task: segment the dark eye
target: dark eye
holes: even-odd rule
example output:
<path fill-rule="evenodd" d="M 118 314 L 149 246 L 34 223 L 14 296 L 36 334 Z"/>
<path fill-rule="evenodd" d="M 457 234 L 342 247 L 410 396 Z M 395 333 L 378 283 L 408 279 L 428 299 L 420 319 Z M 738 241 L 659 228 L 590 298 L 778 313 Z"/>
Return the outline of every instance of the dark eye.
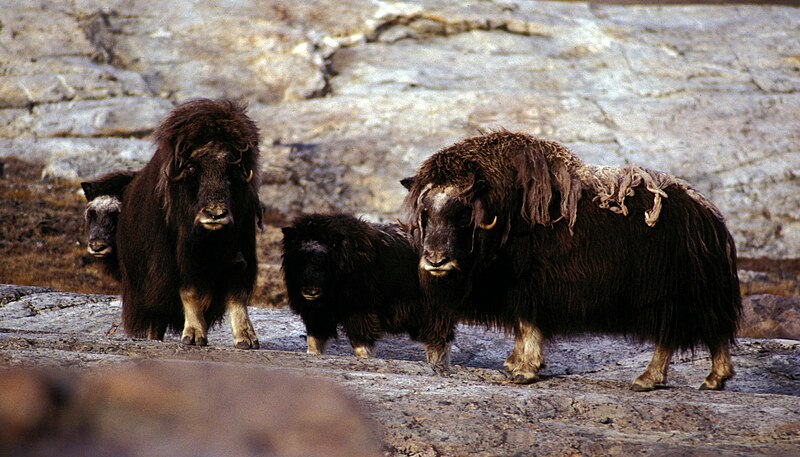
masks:
<path fill-rule="evenodd" d="M 423 209 L 419 217 L 419 223 L 420 227 L 424 230 L 426 228 L 428 220 L 428 215 L 427 210 Z"/>
<path fill-rule="evenodd" d="M 193 175 L 196 171 L 196 167 L 195 166 L 191 164 L 187 164 L 184 168 L 184 172 L 189 176 Z"/>
<path fill-rule="evenodd" d="M 96 211 L 93 209 L 91 209 L 87 211 L 87 219 L 92 220 L 96 218 Z"/>

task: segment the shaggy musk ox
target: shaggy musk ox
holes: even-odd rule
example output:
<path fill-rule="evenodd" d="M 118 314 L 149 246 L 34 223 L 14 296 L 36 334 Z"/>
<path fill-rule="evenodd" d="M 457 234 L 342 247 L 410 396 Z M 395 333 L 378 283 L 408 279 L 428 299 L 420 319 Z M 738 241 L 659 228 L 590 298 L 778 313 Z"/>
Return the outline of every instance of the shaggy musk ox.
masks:
<path fill-rule="evenodd" d="M 741 309 L 734 242 L 717 208 L 683 181 L 669 175 L 637 167 L 614 168 L 586 166 L 561 144 L 539 140 L 524 134 L 502 131 L 463 140 L 430 156 L 414 176 L 402 181 L 409 190 L 405 203 L 412 237 L 419 254 L 419 274 L 424 293 L 432 300 L 466 320 L 515 331 L 514 350 L 503 365 L 515 383 L 534 382 L 543 363 L 542 341 L 554 335 L 588 332 L 615 333 L 655 343 L 655 353 L 646 370 L 633 382 L 632 389 L 644 392 L 666 382 L 668 363 L 675 350 L 692 350 L 701 343 L 709 348 L 713 366 L 701 389 L 721 389 L 733 373 L 729 350 L 735 336 Z"/>
<path fill-rule="evenodd" d="M 182 104 L 172 111 L 155 132 L 156 152 L 148 164 L 139 171 L 125 190 L 117 234 L 122 283 L 123 325 L 128 335 L 162 340 L 166 330 L 182 331 L 181 342 L 188 345 L 207 345 L 207 329 L 228 313 L 235 345 L 239 348 L 257 348 L 259 344 L 247 312 L 247 306 L 256 278 L 255 230 L 260 206 L 257 194 L 258 129 L 245 113 L 244 107 L 232 101 L 200 99 Z"/>
<path fill-rule="evenodd" d="M 328 339 L 337 337 L 337 326 L 342 324 L 357 357 L 370 357 L 374 343 L 385 333 L 408 333 L 412 339 L 425 343 L 428 361 L 434 365 L 447 364 L 455 324 L 443 313 L 433 314 L 425 308 L 418 282 L 417 267 L 418 259 L 404 231 L 397 224 L 373 224 L 345 214 L 326 215 L 314 214 L 300 217 L 291 226 L 283 228 L 283 257 L 282 264 L 290 305 L 293 311 L 301 316 L 307 330 L 308 353 L 321 354 Z"/>
<path fill-rule="evenodd" d="M 94 180 L 80 183 L 88 203 L 84 212 L 84 228 L 87 240 L 87 250 L 89 254 L 102 261 L 103 268 L 106 273 L 118 281 L 120 280 L 120 276 L 117 251 L 116 234 L 118 220 L 123 192 L 134 176 L 136 172 L 126 171 L 109 173 Z"/>

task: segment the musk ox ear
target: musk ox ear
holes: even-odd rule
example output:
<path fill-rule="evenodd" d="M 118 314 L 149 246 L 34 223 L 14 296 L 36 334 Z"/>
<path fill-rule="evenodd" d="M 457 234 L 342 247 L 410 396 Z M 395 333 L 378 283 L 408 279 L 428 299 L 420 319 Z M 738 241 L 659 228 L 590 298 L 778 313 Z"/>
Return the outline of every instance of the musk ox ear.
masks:
<path fill-rule="evenodd" d="M 96 196 L 94 192 L 93 185 L 93 183 L 89 182 L 80 182 L 85 197 L 87 201 L 89 201 L 93 200 Z"/>
<path fill-rule="evenodd" d="M 285 239 L 286 238 L 290 238 L 295 234 L 296 230 L 295 228 L 290 226 L 280 228 Z"/>
<path fill-rule="evenodd" d="M 407 177 L 400 180 L 400 182 L 406 189 L 410 191 L 415 181 L 415 179 L 412 175 L 412 177 Z"/>

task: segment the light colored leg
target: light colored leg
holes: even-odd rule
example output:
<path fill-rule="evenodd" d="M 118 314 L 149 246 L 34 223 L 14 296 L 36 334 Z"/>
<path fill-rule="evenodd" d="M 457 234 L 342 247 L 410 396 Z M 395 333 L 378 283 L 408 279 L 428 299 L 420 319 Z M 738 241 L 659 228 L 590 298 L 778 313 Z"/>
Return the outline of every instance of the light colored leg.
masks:
<path fill-rule="evenodd" d="M 446 367 L 450 365 L 450 354 L 452 342 L 448 342 L 441 344 L 425 344 L 427 362 L 432 365 Z"/>
<path fill-rule="evenodd" d="M 672 350 L 657 344 L 652 358 L 648 366 L 644 372 L 632 382 L 631 389 L 638 392 L 650 391 L 654 389 L 657 385 L 661 385 L 665 384 L 667 377 L 667 371 L 672 355 Z"/>
<path fill-rule="evenodd" d="M 307 337 L 307 353 L 310 354 L 320 355 L 324 354 L 327 339 L 319 338 L 309 335 Z"/>
<path fill-rule="evenodd" d="M 542 350 L 542 346 L 544 338 L 540 330 L 533 324 L 520 321 L 515 329 L 515 342 L 513 351 L 504 364 L 504 369 L 510 373 L 512 383 L 525 384 L 535 382 L 538 378 L 538 372 L 544 362 L 544 358 Z"/>
<path fill-rule="evenodd" d="M 226 309 L 230 323 L 234 342 L 234 347 L 240 349 L 259 349 L 259 342 L 253 326 L 249 318 L 247 307 L 249 294 L 231 294 L 226 299 Z"/>
<path fill-rule="evenodd" d="M 733 366 L 731 362 L 729 345 L 726 343 L 719 348 L 715 349 L 711 349 L 712 366 L 710 374 L 706 378 L 700 388 L 702 390 L 722 390 L 726 380 L 732 378 L 734 374 Z"/>
<path fill-rule="evenodd" d="M 354 346 L 353 349 L 354 353 L 357 358 L 369 358 L 373 357 L 373 350 L 371 346 L 363 345 L 361 346 Z"/>
<path fill-rule="evenodd" d="M 200 294 L 195 288 L 188 287 L 180 289 L 180 296 L 182 301 L 184 314 L 184 326 L 181 339 L 181 344 L 203 346 L 207 345 L 207 338 L 206 333 L 207 329 L 204 317 L 204 313 L 210 304 L 212 296 Z"/>

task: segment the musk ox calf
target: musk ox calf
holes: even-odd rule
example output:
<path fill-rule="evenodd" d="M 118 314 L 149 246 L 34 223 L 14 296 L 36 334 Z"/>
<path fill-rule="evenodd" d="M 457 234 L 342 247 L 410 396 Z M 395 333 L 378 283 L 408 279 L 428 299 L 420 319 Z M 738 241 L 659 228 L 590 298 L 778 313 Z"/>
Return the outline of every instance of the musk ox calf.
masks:
<path fill-rule="evenodd" d="M 404 231 L 398 225 L 368 223 L 352 216 L 341 214 L 327 215 L 313 214 L 300 217 L 290 226 L 284 228 L 282 267 L 291 309 L 301 317 L 307 328 L 307 353 L 322 354 L 327 340 L 337 336 L 337 326 L 342 325 L 357 357 L 371 357 L 373 345 L 385 333 L 408 333 L 414 340 L 423 342 L 426 347 L 428 361 L 434 365 L 447 364 L 455 323 L 444 313 L 432 314 L 424 304 L 419 287 L 417 271 L 418 259 Z"/>
<path fill-rule="evenodd" d="M 643 392 L 665 383 L 669 361 L 675 350 L 691 350 L 702 344 L 711 351 L 712 368 L 701 389 L 723 389 L 725 381 L 733 375 L 729 348 L 734 342 L 741 308 L 734 242 L 718 209 L 685 182 L 669 175 L 637 167 L 614 168 L 586 166 L 561 144 L 540 140 L 524 134 L 502 131 L 463 140 L 430 156 L 413 176 L 402 181 L 410 191 L 405 201 L 412 238 L 418 252 L 420 281 L 426 297 L 467 320 L 515 330 L 514 350 L 503 365 L 515 383 L 533 383 L 543 362 L 542 341 L 554 335 L 593 332 L 613 333 L 655 343 L 655 353 L 646 370 L 633 382 L 632 389 Z"/>
<path fill-rule="evenodd" d="M 181 342 L 188 345 L 207 345 L 207 328 L 219 321 L 227 310 L 236 348 L 257 348 L 259 344 L 246 310 L 256 277 L 255 231 L 260 204 L 257 197 L 258 130 L 241 105 L 233 101 L 200 99 L 182 104 L 173 110 L 155 131 L 156 152 L 148 164 L 137 173 L 124 192 L 117 236 L 122 285 L 123 325 L 128 335 L 161 340 L 167 330 L 182 331 Z"/>
<path fill-rule="evenodd" d="M 100 260 L 106 274 L 119 281 L 120 277 L 117 249 L 116 236 L 117 226 L 123 192 L 134 176 L 136 172 L 128 171 L 110 173 L 94 180 L 80 183 L 88 203 L 84 212 L 84 228 L 87 241 L 87 250 L 90 255 Z"/>

